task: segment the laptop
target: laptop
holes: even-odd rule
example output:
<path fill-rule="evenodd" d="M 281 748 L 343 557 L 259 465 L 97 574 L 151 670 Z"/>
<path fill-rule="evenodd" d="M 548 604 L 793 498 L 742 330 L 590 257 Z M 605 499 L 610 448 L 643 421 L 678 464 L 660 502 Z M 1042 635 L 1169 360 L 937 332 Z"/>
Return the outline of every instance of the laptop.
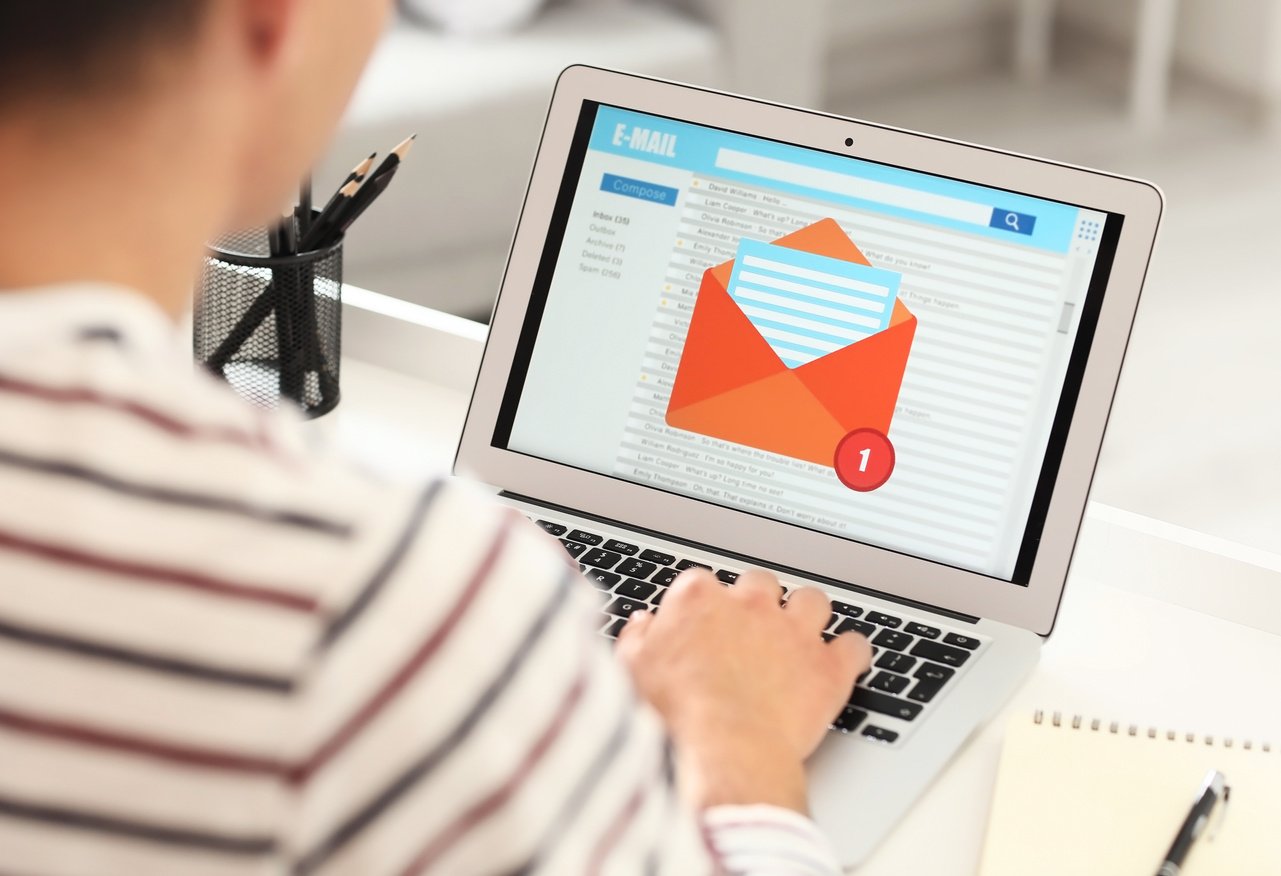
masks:
<path fill-rule="evenodd" d="M 861 862 L 976 729 L 992 717 L 1032 669 L 1055 620 L 1164 201 L 1151 183 L 961 142 L 630 74 L 579 66 L 565 70 L 556 86 L 497 304 L 455 465 L 559 538 L 601 597 L 600 635 L 614 636 L 630 612 L 659 609 L 672 579 L 689 565 L 704 565 L 728 585 L 751 566 L 774 570 L 787 587 L 818 585 L 833 599 L 826 636 L 853 629 L 870 638 L 875 658 L 809 766 L 812 811 L 848 867 Z"/>

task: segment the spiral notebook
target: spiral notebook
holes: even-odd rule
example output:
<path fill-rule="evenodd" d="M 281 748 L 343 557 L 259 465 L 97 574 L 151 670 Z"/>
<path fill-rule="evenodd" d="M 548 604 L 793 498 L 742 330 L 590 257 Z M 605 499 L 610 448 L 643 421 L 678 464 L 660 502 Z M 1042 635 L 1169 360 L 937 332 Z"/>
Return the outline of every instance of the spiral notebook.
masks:
<path fill-rule="evenodd" d="M 1007 730 L 980 870 L 981 876 L 1082 876 L 1143 876 L 1155 873 L 1209 769 L 1222 771 L 1231 789 L 1228 803 L 1213 814 L 1209 831 L 1194 845 L 1183 867 L 1183 876 L 1281 874 L 1281 753 L 1276 746 L 1257 740 L 1219 738 L 1070 715 L 1040 712 L 1015 716 Z"/>

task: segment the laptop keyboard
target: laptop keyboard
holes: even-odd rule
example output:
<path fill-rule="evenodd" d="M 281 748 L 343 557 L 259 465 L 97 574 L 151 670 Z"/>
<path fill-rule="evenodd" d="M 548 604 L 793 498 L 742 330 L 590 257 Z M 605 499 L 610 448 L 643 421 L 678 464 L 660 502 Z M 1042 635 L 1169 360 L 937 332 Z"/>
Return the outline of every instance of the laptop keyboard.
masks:
<path fill-rule="evenodd" d="M 872 666 L 857 681 L 850 700 L 831 726 L 832 731 L 857 735 L 876 744 L 896 744 L 919 721 L 968 662 L 986 645 L 986 639 L 940 627 L 936 619 L 916 620 L 898 612 L 890 613 L 849 602 L 832 600 L 832 612 L 822 634 L 825 639 L 852 630 L 869 638 L 873 652 Z M 684 570 L 695 566 L 710 570 L 726 587 L 734 585 L 738 572 L 571 525 L 535 518 L 537 524 L 559 540 L 569 555 L 577 560 L 585 577 L 603 593 L 601 635 L 616 637 L 633 611 L 658 611 L 670 584 Z M 784 584 L 785 596 L 795 589 Z"/>

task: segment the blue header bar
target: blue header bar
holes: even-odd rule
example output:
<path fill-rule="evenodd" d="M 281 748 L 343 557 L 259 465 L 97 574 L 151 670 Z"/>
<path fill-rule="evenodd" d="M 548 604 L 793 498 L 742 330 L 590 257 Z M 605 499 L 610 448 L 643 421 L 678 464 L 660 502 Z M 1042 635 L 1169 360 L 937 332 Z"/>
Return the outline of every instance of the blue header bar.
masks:
<path fill-rule="evenodd" d="M 1079 212 L 1078 207 L 851 158 L 601 105 L 588 148 L 708 175 L 865 209 L 1059 253 L 1067 254 Z"/>

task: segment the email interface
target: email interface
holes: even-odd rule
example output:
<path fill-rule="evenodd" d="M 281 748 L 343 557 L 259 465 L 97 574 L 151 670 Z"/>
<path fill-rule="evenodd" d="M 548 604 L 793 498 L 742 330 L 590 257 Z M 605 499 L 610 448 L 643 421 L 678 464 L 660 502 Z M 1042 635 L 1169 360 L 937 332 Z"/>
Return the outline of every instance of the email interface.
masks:
<path fill-rule="evenodd" d="M 1015 582 L 1036 548 L 1035 501 L 1063 391 L 1090 297 L 1098 297 L 1119 218 L 1080 207 L 606 106 L 588 105 L 573 166 L 577 175 L 558 209 L 562 231 L 532 341 L 504 404 L 510 416 L 494 440 L 507 449 Z"/>

